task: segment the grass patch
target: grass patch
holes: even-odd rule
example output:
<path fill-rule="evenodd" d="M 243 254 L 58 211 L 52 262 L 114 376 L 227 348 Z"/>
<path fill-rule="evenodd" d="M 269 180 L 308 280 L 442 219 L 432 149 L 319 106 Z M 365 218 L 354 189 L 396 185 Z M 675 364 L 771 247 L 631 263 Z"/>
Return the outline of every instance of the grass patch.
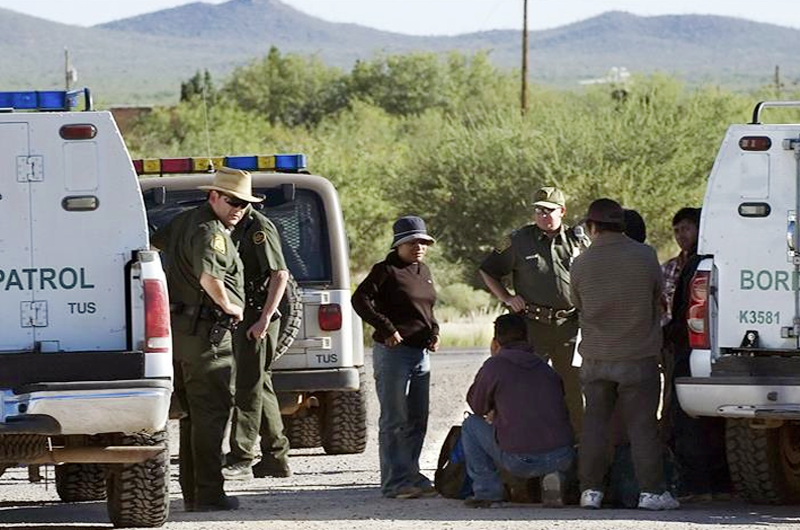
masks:
<path fill-rule="evenodd" d="M 436 314 L 440 325 L 441 348 L 473 348 L 488 349 L 493 335 L 493 323 L 496 317 L 504 311 L 499 308 L 488 309 L 465 316 L 460 315 L 456 312 L 442 311 L 437 308 Z"/>

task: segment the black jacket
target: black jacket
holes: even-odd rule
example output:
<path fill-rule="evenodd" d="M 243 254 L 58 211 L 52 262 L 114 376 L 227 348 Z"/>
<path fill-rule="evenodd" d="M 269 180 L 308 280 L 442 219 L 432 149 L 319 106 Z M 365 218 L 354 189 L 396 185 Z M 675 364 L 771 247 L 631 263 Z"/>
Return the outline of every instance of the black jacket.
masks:
<path fill-rule="evenodd" d="M 404 263 L 394 251 L 389 254 L 385 260 L 374 265 L 370 273 L 358 287 L 353 295 L 352 304 L 358 315 L 366 322 L 375 328 L 373 340 L 382 343 L 397 330 L 403 338 L 404 345 L 422 348 L 429 346 L 433 339 L 439 332 L 439 326 L 434 316 L 433 309 L 436 299 L 436 294 L 429 268 L 423 263 Z"/>

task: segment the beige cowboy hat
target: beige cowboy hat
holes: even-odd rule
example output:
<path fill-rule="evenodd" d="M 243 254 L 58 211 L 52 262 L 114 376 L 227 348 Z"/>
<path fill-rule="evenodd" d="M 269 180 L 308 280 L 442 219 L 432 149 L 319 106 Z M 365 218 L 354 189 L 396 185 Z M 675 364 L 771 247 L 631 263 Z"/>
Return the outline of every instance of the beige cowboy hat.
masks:
<path fill-rule="evenodd" d="M 212 190 L 229 195 L 244 201 L 252 203 L 258 203 L 264 201 L 263 197 L 257 197 L 252 194 L 251 176 L 249 172 L 242 170 L 234 169 L 226 167 L 220 167 L 216 172 L 213 181 L 211 185 L 198 186 L 198 189 L 208 191 Z"/>

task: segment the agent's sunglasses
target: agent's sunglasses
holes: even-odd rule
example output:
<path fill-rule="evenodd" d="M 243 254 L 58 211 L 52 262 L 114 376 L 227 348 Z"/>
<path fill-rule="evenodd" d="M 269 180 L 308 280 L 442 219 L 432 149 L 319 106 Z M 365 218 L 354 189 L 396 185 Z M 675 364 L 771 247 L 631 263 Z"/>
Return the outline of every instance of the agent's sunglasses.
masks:
<path fill-rule="evenodd" d="M 233 197 L 227 195 L 223 195 L 225 202 L 229 205 L 234 208 L 240 209 L 244 208 L 249 205 L 249 202 Z"/>
<path fill-rule="evenodd" d="M 538 206 L 534 208 L 534 209 L 537 214 L 546 215 L 550 215 L 554 210 L 555 209 Z"/>

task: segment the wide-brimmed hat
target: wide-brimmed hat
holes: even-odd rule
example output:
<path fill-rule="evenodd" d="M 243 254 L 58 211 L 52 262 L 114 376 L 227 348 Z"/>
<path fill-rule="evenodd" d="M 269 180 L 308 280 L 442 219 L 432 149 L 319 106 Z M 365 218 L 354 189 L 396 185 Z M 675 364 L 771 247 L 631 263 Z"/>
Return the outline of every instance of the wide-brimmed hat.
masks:
<path fill-rule="evenodd" d="M 252 181 L 250 173 L 246 171 L 224 167 L 220 167 L 216 172 L 213 181 L 211 185 L 198 186 L 198 189 L 208 191 L 214 190 L 224 194 L 229 195 L 244 201 L 252 203 L 263 202 L 263 197 L 252 196 Z"/>
<path fill-rule="evenodd" d="M 424 220 L 416 216 L 405 216 L 398 219 L 393 225 L 393 241 L 391 247 L 392 249 L 404 243 L 419 239 L 426 241 L 430 244 L 435 243 L 435 239 L 427 234 L 426 226 Z"/>
<path fill-rule="evenodd" d="M 534 197 L 534 206 L 540 206 L 553 209 L 564 208 L 566 203 L 565 196 L 561 190 L 555 187 L 547 186 L 549 187 L 544 187 L 537 191 Z"/>
<path fill-rule="evenodd" d="M 590 221 L 599 223 L 612 224 L 625 227 L 625 215 L 623 209 L 619 203 L 609 198 L 601 198 L 592 202 L 589 206 L 586 216 L 583 221 Z"/>

